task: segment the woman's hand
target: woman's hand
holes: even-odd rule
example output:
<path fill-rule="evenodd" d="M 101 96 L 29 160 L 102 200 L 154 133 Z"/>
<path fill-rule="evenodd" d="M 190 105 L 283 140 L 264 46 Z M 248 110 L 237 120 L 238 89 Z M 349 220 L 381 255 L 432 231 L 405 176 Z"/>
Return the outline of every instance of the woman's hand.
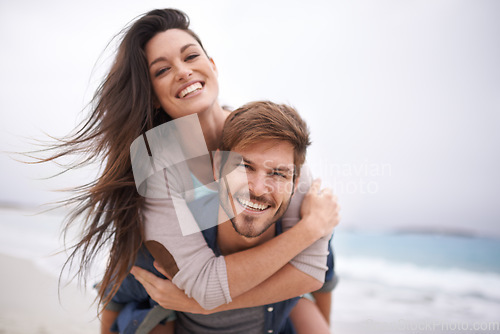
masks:
<path fill-rule="evenodd" d="M 301 206 L 301 216 L 303 221 L 307 221 L 307 226 L 318 233 L 320 238 L 321 237 L 328 235 L 332 233 L 333 228 L 337 226 L 340 220 L 339 212 L 340 208 L 337 202 L 337 197 L 333 195 L 332 190 L 328 188 L 321 189 L 321 180 L 317 179 L 313 181 L 313 182 L 308 192 L 305 196 Z"/>
<path fill-rule="evenodd" d="M 205 314 L 206 312 L 194 299 L 189 297 L 169 280 L 163 279 L 148 271 L 136 266 L 134 266 L 131 271 L 134 276 L 144 287 L 151 298 L 157 302 L 161 306 L 167 309 L 184 312 Z M 165 271 L 155 262 L 155 266 L 161 273 L 167 277 L 169 277 Z"/>

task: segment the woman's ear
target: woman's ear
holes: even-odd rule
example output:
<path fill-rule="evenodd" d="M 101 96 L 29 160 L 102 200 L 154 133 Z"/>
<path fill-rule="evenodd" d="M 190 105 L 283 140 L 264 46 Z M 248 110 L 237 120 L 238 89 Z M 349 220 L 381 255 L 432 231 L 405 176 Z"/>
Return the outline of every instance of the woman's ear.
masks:
<path fill-rule="evenodd" d="M 153 102 L 152 106 L 153 104 L 153 109 L 156 110 L 160 109 L 161 107 L 161 105 L 158 99 L 154 93 L 153 92 L 152 102 Z"/>
<path fill-rule="evenodd" d="M 209 58 L 210 61 L 212 65 L 212 68 L 217 75 L 218 75 L 218 70 L 216 65 L 213 59 L 214 58 Z"/>

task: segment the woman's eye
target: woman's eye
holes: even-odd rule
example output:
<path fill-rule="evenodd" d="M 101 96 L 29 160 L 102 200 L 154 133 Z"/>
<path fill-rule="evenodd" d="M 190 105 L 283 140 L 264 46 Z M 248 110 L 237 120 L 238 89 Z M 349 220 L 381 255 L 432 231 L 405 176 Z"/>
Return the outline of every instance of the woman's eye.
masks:
<path fill-rule="evenodd" d="M 155 77 L 158 77 L 167 72 L 170 68 L 171 67 L 165 67 L 167 68 L 162 68 L 158 70 L 155 74 Z"/>
<path fill-rule="evenodd" d="M 192 54 L 188 56 L 187 56 L 185 60 L 187 61 L 192 60 L 198 57 L 200 55 L 198 54 Z"/>

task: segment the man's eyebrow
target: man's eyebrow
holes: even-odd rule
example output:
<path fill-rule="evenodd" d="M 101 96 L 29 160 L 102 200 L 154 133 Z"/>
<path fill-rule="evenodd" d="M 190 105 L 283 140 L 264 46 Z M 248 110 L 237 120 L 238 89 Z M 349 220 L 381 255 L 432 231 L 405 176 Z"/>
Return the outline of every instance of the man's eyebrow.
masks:
<path fill-rule="evenodd" d="M 276 171 L 288 173 L 290 173 L 293 171 L 290 168 L 286 167 L 276 167 L 278 168 L 274 168 L 271 170 Z"/>
<path fill-rule="evenodd" d="M 149 68 L 150 68 L 155 64 L 161 61 L 167 61 L 167 58 L 165 57 L 159 57 L 150 63 Z M 182 53 L 188 48 L 192 46 L 196 46 L 196 44 L 192 43 L 190 43 L 185 45 L 180 48 L 180 53 Z"/>
<path fill-rule="evenodd" d="M 253 164 L 251 161 L 246 158 L 243 157 L 242 159 L 244 163 L 251 165 Z"/>

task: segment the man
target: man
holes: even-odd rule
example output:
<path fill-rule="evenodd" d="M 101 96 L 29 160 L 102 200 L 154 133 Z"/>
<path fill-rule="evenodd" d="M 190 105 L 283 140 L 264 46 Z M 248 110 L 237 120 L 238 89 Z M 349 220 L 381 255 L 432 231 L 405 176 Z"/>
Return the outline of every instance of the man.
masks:
<path fill-rule="evenodd" d="M 225 124 L 220 152 L 214 156 L 215 177 L 219 183 L 219 192 L 190 203 L 195 219 L 199 213 L 206 221 L 208 212 L 213 212 L 211 219 L 224 222 L 202 232 L 207 243 L 217 255 L 226 255 L 252 248 L 274 238 L 279 237 L 283 229 L 280 219 L 289 206 L 291 198 L 295 190 L 309 141 L 306 125 L 295 110 L 287 106 L 266 102 L 255 102 L 246 105 L 231 114 Z M 256 288 L 245 294 L 239 299 L 208 312 L 174 286 L 170 285 L 170 299 L 177 299 L 179 304 L 171 308 L 187 312 L 177 312 L 176 333 L 270 333 L 287 332 L 290 327 L 288 316 L 298 298 L 293 295 L 276 297 L 272 295 L 261 296 L 257 294 L 270 290 Z M 317 219 L 336 215 L 336 207 L 325 205 L 332 201 L 332 193 L 327 189 L 319 193 L 320 184 L 315 181 L 304 201 L 324 202 L 322 206 L 316 206 Z M 165 281 L 139 268 L 135 268 L 132 272 L 145 287 L 152 299 L 156 300 L 157 291 Z M 261 301 L 266 299 L 268 304 L 263 306 L 257 302 L 251 307 L 237 309 L 238 303 L 248 306 L 253 299 Z M 288 281 L 284 278 L 276 288 L 286 290 Z M 325 266 L 327 250 L 325 246 L 323 262 Z M 315 231 L 325 236 L 328 231 Z M 306 204 L 303 210 L 312 210 Z M 266 281 L 260 285 L 271 284 Z M 253 275 L 250 271 L 244 275 Z M 282 270 L 294 270 L 289 268 Z"/>

